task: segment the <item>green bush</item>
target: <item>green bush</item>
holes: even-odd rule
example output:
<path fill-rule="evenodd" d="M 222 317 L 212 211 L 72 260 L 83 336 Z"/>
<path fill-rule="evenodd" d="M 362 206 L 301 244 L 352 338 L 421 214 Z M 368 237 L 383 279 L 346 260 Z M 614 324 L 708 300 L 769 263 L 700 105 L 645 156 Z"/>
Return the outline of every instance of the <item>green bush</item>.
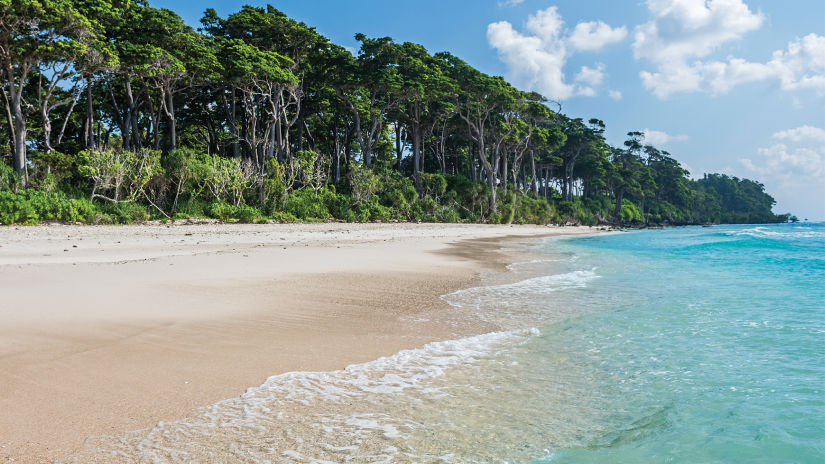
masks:
<path fill-rule="evenodd" d="M 265 222 L 265 218 L 258 209 L 246 205 L 236 206 L 225 202 L 215 201 L 208 206 L 207 213 L 211 218 L 218 219 L 223 222 L 258 223 Z"/>
<path fill-rule="evenodd" d="M 296 223 L 301 221 L 294 216 L 288 213 L 280 212 L 275 213 L 270 216 L 272 220 L 279 223 Z"/>
<path fill-rule="evenodd" d="M 112 203 L 104 204 L 102 209 L 110 217 L 113 222 L 121 224 L 129 224 L 139 222 L 144 222 L 150 219 L 150 215 L 148 212 L 146 207 L 140 204 L 132 202 L 121 202 L 117 203 Z"/>
<path fill-rule="evenodd" d="M 0 191 L 0 223 L 7 225 L 12 224 L 35 224 L 39 219 L 34 207 L 29 203 L 27 199 L 20 195 L 7 191 Z"/>
<path fill-rule="evenodd" d="M 326 187 L 319 192 L 319 196 L 324 204 L 330 216 L 339 219 L 344 219 L 349 211 L 352 202 L 350 197 L 344 194 L 336 192 L 335 187 Z"/>
<path fill-rule="evenodd" d="M 35 224 L 41 221 L 52 221 L 93 223 L 103 219 L 104 215 L 93 203 L 86 199 L 69 198 L 62 192 L 48 192 L 30 190 L 22 190 L 17 194 L 7 191 L 0 192 L 0 221 L 4 224 Z"/>
<path fill-rule="evenodd" d="M 255 208 L 251 206 L 244 205 L 237 207 L 236 206 L 233 212 L 233 216 L 238 222 L 243 223 L 258 223 L 265 222 L 265 220 L 261 213 Z"/>
<path fill-rule="evenodd" d="M 637 222 L 641 222 L 645 219 L 640 209 L 633 203 L 626 200 L 622 202 L 622 206 L 620 215 L 620 219 L 624 222 L 630 223 Z"/>
<path fill-rule="evenodd" d="M 4 162 L 0 161 L 0 191 L 11 191 L 15 193 L 20 190 L 23 186 L 22 176 L 16 173 L 12 167 Z"/>
<path fill-rule="evenodd" d="M 369 202 L 375 198 L 375 194 L 384 187 L 379 176 L 373 171 L 367 167 L 356 166 L 352 167 L 348 177 L 352 196 L 352 201 L 353 205 L 357 205 Z"/>
<path fill-rule="evenodd" d="M 135 201 L 145 193 L 144 189 L 153 178 L 163 175 L 163 170 L 160 163 L 161 155 L 159 151 L 152 150 L 126 151 L 83 151 L 78 156 L 78 172 L 93 182 L 91 198 L 99 197 L 117 202 L 122 201 Z"/>
<path fill-rule="evenodd" d="M 542 198 L 538 198 L 528 195 L 525 196 L 519 195 L 516 204 L 516 211 L 512 221 L 521 224 L 531 223 L 534 224 L 546 224 L 552 222 L 554 215 L 554 210 L 550 204 Z"/>
<path fill-rule="evenodd" d="M 287 198 L 283 208 L 284 212 L 291 214 L 300 219 L 319 219 L 323 220 L 331 217 L 324 201 L 322 195 L 317 194 L 310 188 L 305 188 L 295 192 Z"/>
<path fill-rule="evenodd" d="M 444 175 L 435 173 L 436 174 L 421 173 L 422 187 L 424 194 L 432 196 L 437 200 L 446 192 L 448 184 L 446 177 Z"/>
<path fill-rule="evenodd" d="M 174 216 L 175 219 L 184 219 L 202 217 L 207 217 L 210 204 L 201 200 L 194 199 L 190 199 L 187 201 L 183 202 L 178 205 L 178 211 Z"/>

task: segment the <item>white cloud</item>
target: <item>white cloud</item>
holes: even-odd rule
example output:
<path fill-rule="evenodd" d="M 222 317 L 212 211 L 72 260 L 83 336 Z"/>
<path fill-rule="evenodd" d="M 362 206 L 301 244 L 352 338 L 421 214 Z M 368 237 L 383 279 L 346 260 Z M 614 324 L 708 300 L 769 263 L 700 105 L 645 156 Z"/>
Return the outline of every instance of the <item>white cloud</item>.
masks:
<path fill-rule="evenodd" d="M 825 37 L 811 33 L 802 38 L 789 43 L 786 51 L 776 51 L 768 64 L 779 77 L 783 89 L 792 90 L 809 88 L 814 89 L 820 94 L 825 93 Z"/>
<path fill-rule="evenodd" d="M 504 1 L 501 1 L 497 4 L 501 7 L 507 7 L 516 6 L 524 2 L 524 0 L 508 0 Z"/>
<path fill-rule="evenodd" d="M 766 148 L 760 148 L 758 152 L 764 159 L 762 163 L 758 165 L 749 158 L 739 159 L 748 169 L 762 175 L 782 177 L 792 172 L 794 176 L 808 176 L 821 179 L 825 183 L 825 153 L 815 148 L 807 147 L 792 147 L 779 143 Z"/>
<path fill-rule="evenodd" d="M 825 142 L 825 130 L 821 128 L 805 125 L 797 128 L 777 132 L 773 134 L 773 138 L 783 140 L 789 140 L 795 142 L 806 141 L 814 141 Z"/>
<path fill-rule="evenodd" d="M 595 69 L 587 66 L 582 66 L 581 70 L 575 75 L 574 80 L 577 82 L 592 86 L 600 86 L 604 80 L 605 76 L 604 70 L 605 68 L 604 64 L 598 63 Z"/>
<path fill-rule="evenodd" d="M 825 160 L 825 129 L 809 126 L 802 126 L 798 128 L 780 131 L 773 134 L 773 138 L 787 143 L 776 143 L 758 150 L 759 159 L 740 158 L 739 162 L 753 175 L 768 187 L 768 191 L 775 195 L 778 202 L 778 210 L 783 211 L 790 210 L 797 213 L 822 218 L 825 213 Z"/>
<path fill-rule="evenodd" d="M 644 142 L 651 145 L 658 146 L 662 146 L 674 142 L 681 142 L 686 141 L 690 138 L 686 135 L 678 135 L 674 136 L 662 131 L 652 130 L 646 128 L 642 131 L 645 137 Z"/>
<path fill-rule="evenodd" d="M 488 25 L 488 40 L 498 51 L 500 59 L 505 63 L 508 69 L 508 79 L 531 89 L 535 89 L 552 99 L 564 100 L 574 95 L 575 88 L 564 81 L 563 67 L 566 61 L 566 48 L 563 43 L 545 41 L 536 36 L 525 36 L 514 30 L 511 24 L 507 22 L 498 22 Z"/>
<path fill-rule="evenodd" d="M 563 69 L 572 52 L 582 47 L 595 50 L 615 41 L 616 31 L 624 28 L 613 29 L 601 22 L 581 27 L 574 46 L 572 39 L 579 27 L 570 35 L 565 34 L 564 22 L 556 7 L 552 6 L 544 10 L 539 10 L 528 17 L 524 32 L 516 31 L 510 22 L 502 21 L 493 23 L 488 26 L 487 36 L 489 44 L 498 51 L 499 57 L 506 65 L 508 70 L 508 79 L 519 85 L 540 92 L 549 98 L 561 101 L 577 95 L 592 96 L 597 94 L 596 87 L 602 84 L 605 78 L 604 65 L 598 64 L 595 69 L 584 65 L 574 78 L 575 84 L 568 83 Z"/>
<path fill-rule="evenodd" d="M 647 5 L 653 19 L 637 27 L 634 36 L 633 50 L 636 59 L 645 58 L 658 65 L 682 63 L 691 58 L 700 58 L 708 55 L 724 43 L 741 39 L 746 33 L 759 28 L 765 19 L 761 13 L 754 13 L 740 0 L 648 0 Z"/>
<path fill-rule="evenodd" d="M 623 97 L 623 95 L 622 91 L 616 90 L 609 90 L 608 93 L 609 97 L 616 101 L 620 101 Z"/>
<path fill-rule="evenodd" d="M 653 19 L 635 28 L 633 48 L 635 59 L 649 61 L 656 69 L 639 72 L 643 85 L 661 99 L 675 93 L 704 91 L 713 94 L 722 94 L 741 84 L 758 81 L 777 80 L 783 90 L 813 89 L 825 95 L 825 38 L 812 33 L 789 43 L 786 50 L 775 51 L 767 62 L 752 62 L 731 56 L 721 60 L 702 60 L 728 43 L 739 41 L 748 33 L 761 27 L 765 17 L 759 12 L 752 12 L 742 0 L 648 0 L 647 5 Z"/>
<path fill-rule="evenodd" d="M 595 88 L 601 86 L 604 80 L 606 75 L 604 71 L 605 67 L 604 63 L 597 63 L 596 68 L 591 68 L 587 66 L 582 66 L 579 72 L 574 76 L 574 80 L 578 85 L 576 89 L 576 94 L 584 96 L 595 96 L 597 93 Z"/>
<path fill-rule="evenodd" d="M 612 28 L 601 20 L 596 22 L 583 22 L 576 25 L 568 40 L 571 47 L 576 50 L 587 51 L 599 51 L 607 45 L 623 41 L 627 35 L 627 30 L 624 26 L 616 28 Z"/>

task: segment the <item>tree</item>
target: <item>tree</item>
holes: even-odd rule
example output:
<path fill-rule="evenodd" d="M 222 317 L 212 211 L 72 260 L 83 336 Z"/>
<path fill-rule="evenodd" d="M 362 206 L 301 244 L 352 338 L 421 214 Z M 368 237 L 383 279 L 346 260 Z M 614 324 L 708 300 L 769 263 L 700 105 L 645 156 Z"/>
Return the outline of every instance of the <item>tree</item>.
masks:
<path fill-rule="evenodd" d="M 446 68 L 460 91 L 452 98 L 458 115 L 467 124 L 471 139 L 475 142 L 478 156 L 485 174 L 490 193 L 490 212 L 495 213 L 497 209 L 496 190 L 498 183 L 498 160 L 500 144 L 508 134 L 506 115 L 503 127 L 499 125 L 498 138 L 499 143 L 492 151 L 492 164 L 490 159 L 489 140 L 492 126 L 501 122 L 496 111 L 508 111 L 515 102 L 514 90 L 502 77 L 492 77 L 480 72 L 449 53 L 440 53 L 439 57 L 444 63 Z"/>
<path fill-rule="evenodd" d="M 83 54 L 87 45 L 87 37 L 94 33 L 94 24 L 79 12 L 70 0 L 0 0 L 0 66 L 5 78 L 3 86 L 4 101 L 13 139 L 13 167 L 18 172 L 24 172 L 26 167 L 27 121 L 27 113 L 22 98 L 31 74 L 56 66 L 64 79 L 73 58 Z M 50 98 L 43 98 L 45 108 L 50 108 Z M 68 67 L 61 68 L 60 62 Z"/>
<path fill-rule="evenodd" d="M 561 150 L 564 172 L 562 186 L 562 196 L 565 201 L 572 201 L 573 195 L 574 173 L 577 161 L 582 154 L 587 152 L 591 152 L 599 149 L 604 143 L 603 135 L 605 127 L 604 123 L 600 120 L 591 118 L 586 126 L 582 120 L 578 118 L 577 119 L 567 120 L 563 130 L 566 136 L 566 141 Z"/>

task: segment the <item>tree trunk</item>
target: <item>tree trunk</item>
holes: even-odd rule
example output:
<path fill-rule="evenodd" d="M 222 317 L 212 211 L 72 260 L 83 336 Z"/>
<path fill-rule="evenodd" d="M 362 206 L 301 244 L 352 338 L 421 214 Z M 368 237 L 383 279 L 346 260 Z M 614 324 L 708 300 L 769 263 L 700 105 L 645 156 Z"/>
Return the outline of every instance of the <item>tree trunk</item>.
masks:
<path fill-rule="evenodd" d="M 496 212 L 497 208 L 497 197 L 495 175 L 491 170 L 487 170 L 487 179 L 488 185 L 490 189 L 490 206 L 491 214 Z"/>
<path fill-rule="evenodd" d="M 94 129 L 94 115 L 92 85 L 92 77 L 91 75 L 87 77 L 86 93 L 87 93 L 86 122 L 87 127 L 86 140 L 86 147 L 91 150 L 95 150 L 96 148 Z"/>
<path fill-rule="evenodd" d="M 421 142 L 420 125 L 416 123 L 411 124 L 413 152 L 413 159 L 414 181 L 416 190 L 421 194 L 422 192 L 422 185 L 420 172 L 421 166 Z"/>
<path fill-rule="evenodd" d="M 508 171 L 508 157 L 505 151 L 505 155 L 501 158 L 503 158 L 502 163 L 503 163 L 502 168 L 502 175 L 501 177 L 503 182 L 503 186 L 506 192 L 508 185 L 507 177 Z"/>
<path fill-rule="evenodd" d="M 27 128 L 25 119 L 23 117 L 22 110 L 18 101 L 14 106 L 15 125 L 14 138 L 14 146 L 13 167 L 16 172 L 21 173 L 25 172 L 26 162 L 26 144 Z"/>
<path fill-rule="evenodd" d="M 402 169 L 401 162 L 402 164 L 402 154 L 401 131 L 401 123 L 396 122 L 395 134 L 396 150 L 396 168 L 400 173 Z"/>
<path fill-rule="evenodd" d="M 622 208 L 624 189 L 620 189 L 617 193 L 616 197 L 616 203 L 614 213 L 615 218 L 618 220 L 620 219 L 620 215 Z"/>
<path fill-rule="evenodd" d="M 23 174 L 26 170 L 26 148 L 27 126 L 22 107 L 22 95 L 24 82 L 27 72 L 25 72 L 21 78 L 19 86 L 15 86 L 13 73 L 10 67 L 7 67 L 7 73 L 10 79 L 7 83 L 10 95 L 10 104 L 14 122 L 13 127 L 14 150 L 12 163 L 15 171 Z"/>
<path fill-rule="evenodd" d="M 177 146 L 176 124 L 176 120 L 174 102 L 174 94 L 170 88 L 167 93 L 167 115 L 169 118 L 170 144 L 170 150 L 176 150 Z"/>
<path fill-rule="evenodd" d="M 336 186 L 340 181 L 340 168 L 341 148 L 339 132 L 339 123 L 337 117 L 336 119 L 333 131 L 334 138 L 335 164 L 335 174 L 334 172 Z"/>
<path fill-rule="evenodd" d="M 51 143 L 52 124 L 49 116 L 47 108 L 48 102 L 44 103 L 46 104 L 41 104 L 41 116 L 43 127 L 43 141 L 45 148 L 46 153 L 51 153 L 53 150 Z"/>
<path fill-rule="evenodd" d="M 515 217 L 518 195 L 517 182 L 518 168 L 514 159 L 514 161 L 512 172 L 513 199 L 510 218 L 507 223 L 508 225 L 512 223 Z"/>
<path fill-rule="evenodd" d="M 304 150 L 304 124 L 303 120 L 299 120 L 298 123 L 297 145 L 297 149 L 299 152 Z"/>
<path fill-rule="evenodd" d="M 237 124 L 237 103 L 236 92 L 235 88 L 232 89 L 231 112 L 231 121 L 230 119 L 231 127 L 230 131 L 233 137 L 232 148 L 233 157 L 236 159 L 241 159 L 239 136 Z"/>

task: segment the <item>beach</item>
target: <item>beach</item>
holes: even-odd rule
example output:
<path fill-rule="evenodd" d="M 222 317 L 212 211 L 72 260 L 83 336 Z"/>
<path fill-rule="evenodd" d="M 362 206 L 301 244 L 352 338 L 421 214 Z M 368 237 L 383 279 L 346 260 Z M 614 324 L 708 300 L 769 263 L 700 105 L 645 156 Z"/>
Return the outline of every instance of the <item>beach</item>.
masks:
<path fill-rule="evenodd" d="M 51 462 L 77 452 L 90 437 L 116 435 L 184 417 L 194 409 L 240 395 L 274 375 L 298 371 L 332 371 L 441 340 L 451 340 L 497 330 L 494 324 L 460 314 L 449 315 L 449 306 L 439 297 L 455 290 L 473 286 L 483 274 L 502 270 L 512 259 L 499 251 L 505 238 L 597 233 L 592 228 L 424 224 L 364 224 L 242 225 L 182 224 L 131 226 L 76 226 L 0 227 L 0 411 L 0 459 L 4 462 Z"/>

